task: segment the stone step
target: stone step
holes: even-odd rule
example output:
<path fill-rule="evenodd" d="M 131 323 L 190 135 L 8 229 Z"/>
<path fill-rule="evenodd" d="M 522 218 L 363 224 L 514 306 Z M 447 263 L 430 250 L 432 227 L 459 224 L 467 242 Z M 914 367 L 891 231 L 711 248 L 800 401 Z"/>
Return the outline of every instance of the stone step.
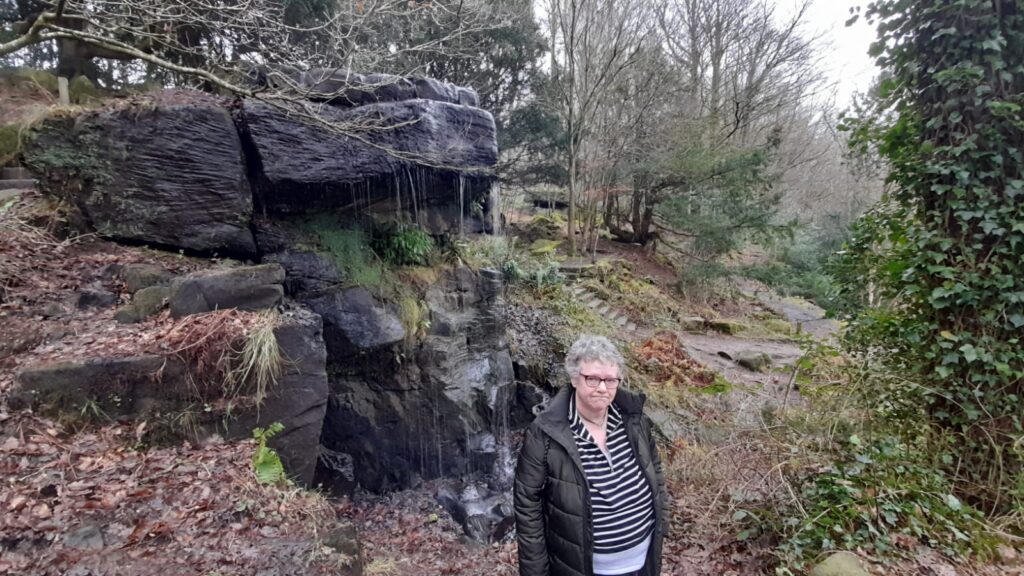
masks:
<path fill-rule="evenodd" d="M 19 190 L 26 190 L 35 188 L 36 181 L 32 179 L 4 179 L 0 181 L 0 190 L 6 190 L 10 189 Z"/>
<path fill-rule="evenodd" d="M 5 180 L 31 180 L 34 178 L 31 172 L 23 167 L 19 166 L 17 167 L 4 167 L 0 173 L 0 179 Z"/>

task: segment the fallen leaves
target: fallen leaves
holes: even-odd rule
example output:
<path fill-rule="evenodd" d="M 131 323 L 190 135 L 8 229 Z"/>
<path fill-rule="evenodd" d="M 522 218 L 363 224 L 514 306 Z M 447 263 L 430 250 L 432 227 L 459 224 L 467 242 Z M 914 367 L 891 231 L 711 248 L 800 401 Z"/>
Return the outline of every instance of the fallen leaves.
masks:
<path fill-rule="evenodd" d="M 217 571 L 223 574 L 326 574 L 336 562 L 319 550 L 317 535 L 341 522 L 331 504 L 319 494 L 291 488 L 281 489 L 256 485 L 248 465 L 253 447 L 252 441 L 196 446 L 187 445 L 136 452 L 125 445 L 133 442 L 138 426 L 118 425 L 66 436 L 51 422 L 20 412 L 6 417 L 0 429 L 0 543 L 0 573 L 35 574 L 65 574 L 74 567 L 109 574 L 198 574 Z M 85 525 L 96 529 L 89 546 L 73 545 Z M 323 562 L 307 565 L 307 559 L 315 552 Z"/>
<path fill-rule="evenodd" d="M 678 334 L 668 331 L 660 331 L 643 343 L 632 350 L 633 355 L 639 362 L 639 367 L 652 376 L 653 380 L 656 384 L 670 387 L 679 386 L 703 387 L 715 383 L 715 373 L 690 357 L 679 340 Z"/>

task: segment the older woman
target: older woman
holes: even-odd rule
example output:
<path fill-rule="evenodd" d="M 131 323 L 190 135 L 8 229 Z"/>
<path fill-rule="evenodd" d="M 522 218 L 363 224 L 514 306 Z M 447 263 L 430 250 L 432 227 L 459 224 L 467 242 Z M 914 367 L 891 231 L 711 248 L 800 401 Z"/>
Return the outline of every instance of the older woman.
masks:
<path fill-rule="evenodd" d="M 520 576 L 561 576 L 622 575 L 655 576 L 660 575 L 662 537 L 666 520 L 666 494 L 660 463 L 649 422 L 641 413 L 645 397 L 620 388 L 624 359 L 606 337 L 584 335 L 571 346 L 564 363 L 572 385 L 560 391 L 527 430 L 517 466 L 514 492 Z"/>

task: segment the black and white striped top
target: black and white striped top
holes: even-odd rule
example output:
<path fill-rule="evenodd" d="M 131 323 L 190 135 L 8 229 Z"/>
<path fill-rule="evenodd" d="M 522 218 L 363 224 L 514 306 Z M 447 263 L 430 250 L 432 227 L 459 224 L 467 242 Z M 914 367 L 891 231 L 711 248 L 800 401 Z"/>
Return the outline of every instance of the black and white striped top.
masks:
<path fill-rule="evenodd" d="M 653 496 L 649 485 L 630 445 L 622 417 L 614 405 L 610 405 L 607 421 L 607 457 L 599 448 L 577 412 L 574 394 L 570 400 L 569 419 L 585 473 L 591 501 L 595 554 L 608 554 L 627 550 L 643 543 L 653 532 L 655 520 Z"/>

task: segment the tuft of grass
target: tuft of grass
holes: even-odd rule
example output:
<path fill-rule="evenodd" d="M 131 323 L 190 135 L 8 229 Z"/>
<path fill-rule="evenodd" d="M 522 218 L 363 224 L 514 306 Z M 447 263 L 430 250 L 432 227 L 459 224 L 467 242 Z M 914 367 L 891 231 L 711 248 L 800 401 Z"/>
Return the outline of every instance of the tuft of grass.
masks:
<path fill-rule="evenodd" d="M 391 576 L 397 573 L 397 562 L 392 558 L 375 558 L 365 567 L 363 572 L 368 576 Z"/>
<path fill-rule="evenodd" d="M 398 307 L 399 317 L 405 331 L 405 343 L 408 347 L 425 336 L 430 324 L 429 319 L 429 313 L 426 304 L 413 296 L 408 295 L 404 295 L 398 298 Z"/>
<path fill-rule="evenodd" d="M 258 410 L 266 396 L 268 388 L 276 383 L 282 374 L 283 358 L 274 332 L 279 323 L 279 315 L 276 310 L 270 309 L 259 312 L 259 319 L 246 335 L 240 351 L 225 373 L 224 384 L 226 396 L 230 398 L 241 392 L 243 387 L 250 385 L 254 387 L 254 399 Z"/>

